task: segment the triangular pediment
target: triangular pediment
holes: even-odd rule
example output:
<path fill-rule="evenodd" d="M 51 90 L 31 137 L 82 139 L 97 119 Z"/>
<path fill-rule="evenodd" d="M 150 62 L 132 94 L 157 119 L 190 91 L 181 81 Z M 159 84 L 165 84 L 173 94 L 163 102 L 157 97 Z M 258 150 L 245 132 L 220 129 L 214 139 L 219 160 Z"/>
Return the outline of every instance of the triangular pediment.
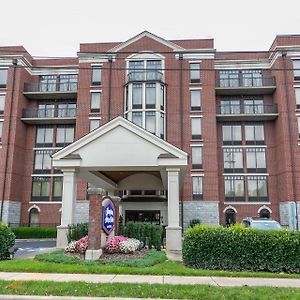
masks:
<path fill-rule="evenodd" d="M 103 168 L 110 167 L 115 168 L 120 167 L 145 167 L 158 166 L 158 159 L 177 159 L 181 161 L 187 161 L 187 153 L 152 134 L 144 129 L 121 117 L 117 117 L 111 121 L 86 135 L 53 155 L 54 166 L 59 167 L 60 161 L 73 160 L 71 159 L 80 161 L 80 167 L 95 168 Z"/>
<path fill-rule="evenodd" d="M 147 31 L 144 31 L 139 34 L 133 37 L 111 49 L 109 52 L 118 52 L 130 45 L 145 37 L 147 37 L 168 47 L 175 51 L 181 51 L 186 50 L 172 42 L 166 40 L 162 38 Z"/>

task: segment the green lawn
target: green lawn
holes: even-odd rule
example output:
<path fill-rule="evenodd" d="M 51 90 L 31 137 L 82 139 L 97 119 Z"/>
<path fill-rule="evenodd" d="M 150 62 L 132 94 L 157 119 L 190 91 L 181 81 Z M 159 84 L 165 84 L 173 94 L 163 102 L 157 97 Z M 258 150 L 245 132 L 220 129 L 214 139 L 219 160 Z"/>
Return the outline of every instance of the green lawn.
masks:
<path fill-rule="evenodd" d="M 102 265 L 98 263 L 88 263 L 82 264 L 66 263 L 44 262 L 33 259 L 15 259 L 17 260 L 5 261 L 0 261 L 0 272 L 8 271 L 15 272 L 29 272 L 52 273 L 81 273 L 104 274 L 129 274 L 152 275 L 172 275 L 195 276 L 217 276 L 240 277 L 266 277 L 273 278 L 277 277 L 282 278 L 300 278 L 300 274 L 281 274 L 265 272 L 234 272 L 213 270 L 193 269 L 185 267 L 181 262 L 171 261 L 165 261 L 152 266 L 144 267 L 134 267 L 110 265 Z"/>
<path fill-rule="evenodd" d="M 253 300 L 257 299 L 261 300 L 268 299 L 276 300 L 277 299 L 300 299 L 300 289 L 294 288 L 255 287 L 236 287 L 225 288 L 202 285 L 190 286 L 186 285 L 182 285 L 136 284 L 113 283 L 99 284 L 79 282 L 60 282 L 60 283 L 49 281 L 0 281 L 0 294 L 37 295 L 72 296 L 125 297 L 150 298 L 195 299 L 240 299 L 249 299 Z"/>

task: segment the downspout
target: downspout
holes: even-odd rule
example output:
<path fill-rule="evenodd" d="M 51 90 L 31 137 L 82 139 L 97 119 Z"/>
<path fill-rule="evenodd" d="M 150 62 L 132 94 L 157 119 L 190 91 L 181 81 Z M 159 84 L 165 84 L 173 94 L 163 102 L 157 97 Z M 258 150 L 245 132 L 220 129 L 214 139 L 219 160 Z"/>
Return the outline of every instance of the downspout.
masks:
<path fill-rule="evenodd" d="M 290 99 L 288 91 L 287 80 L 287 66 L 286 61 L 287 53 L 285 50 L 282 54 L 284 70 L 284 79 L 285 93 L 285 97 L 287 105 L 288 119 L 288 128 L 290 137 L 289 140 L 289 144 L 291 156 L 292 186 L 292 193 L 295 204 L 295 209 L 296 217 L 295 215 L 296 223 L 296 230 L 299 230 L 298 217 L 298 210 L 296 198 L 296 188 L 295 167 L 295 159 L 294 155 L 292 139 L 291 139 L 293 131 L 290 120 L 292 120 L 290 103 Z"/>
<path fill-rule="evenodd" d="M 112 78 L 112 58 L 110 55 L 109 60 L 109 86 L 108 91 L 109 89 L 108 102 L 108 120 L 106 121 L 110 121 L 111 117 L 111 102 L 112 86 L 111 82 Z"/>
<path fill-rule="evenodd" d="M 7 144 L 5 153 L 4 172 L 3 182 L 2 193 L 2 198 L 1 196 L 2 201 L 1 204 L 0 217 L 1 223 L 3 220 L 3 212 L 5 193 L 6 186 L 7 176 L 8 156 L 10 143 L 11 124 L 12 120 L 12 111 L 14 95 L 15 78 L 17 62 L 17 59 L 13 59 L 12 62 L 13 68 L 13 72 L 12 89 L 10 101 L 10 108 L 9 112 L 10 114 L 8 124 Z"/>
<path fill-rule="evenodd" d="M 180 147 L 183 151 L 183 140 L 184 136 L 183 131 L 183 89 L 183 54 L 181 53 L 179 53 L 180 70 L 179 73 L 179 81 L 180 105 L 180 111 L 179 115 L 180 117 Z M 183 195 L 182 190 L 180 194 L 181 200 L 181 218 L 182 236 L 184 232 L 184 212 L 183 199 Z"/>

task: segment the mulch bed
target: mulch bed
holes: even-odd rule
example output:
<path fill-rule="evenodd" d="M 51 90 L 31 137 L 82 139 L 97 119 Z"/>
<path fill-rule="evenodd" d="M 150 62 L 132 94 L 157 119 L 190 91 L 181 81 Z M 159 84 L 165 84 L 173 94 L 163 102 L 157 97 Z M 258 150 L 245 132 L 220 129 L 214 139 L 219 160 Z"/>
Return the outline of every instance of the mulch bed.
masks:
<path fill-rule="evenodd" d="M 115 253 L 106 253 L 104 251 L 100 258 L 101 259 L 138 259 L 146 257 L 148 255 L 149 251 L 148 249 L 144 249 L 143 247 L 143 249 L 135 251 L 135 252 L 131 254 Z"/>

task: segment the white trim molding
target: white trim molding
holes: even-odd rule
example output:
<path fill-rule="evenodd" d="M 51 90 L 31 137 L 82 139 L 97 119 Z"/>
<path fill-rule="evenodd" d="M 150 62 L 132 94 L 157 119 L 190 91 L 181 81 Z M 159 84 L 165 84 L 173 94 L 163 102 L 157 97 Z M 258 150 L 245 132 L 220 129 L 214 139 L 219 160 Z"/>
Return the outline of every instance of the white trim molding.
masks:
<path fill-rule="evenodd" d="M 224 214 L 228 209 L 232 209 L 235 213 L 237 213 L 237 209 L 231 205 L 229 205 L 225 207 L 223 211 Z"/>
<path fill-rule="evenodd" d="M 40 214 L 41 210 L 35 203 L 34 205 L 30 206 L 27 211 L 29 212 L 33 209 L 37 209 Z"/>
<path fill-rule="evenodd" d="M 257 212 L 259 214 L 263 209 L 267 209 L 271 214 L 272 212 L 272 211 L 268 206 L 264 205 L 260 207 Z"/>

